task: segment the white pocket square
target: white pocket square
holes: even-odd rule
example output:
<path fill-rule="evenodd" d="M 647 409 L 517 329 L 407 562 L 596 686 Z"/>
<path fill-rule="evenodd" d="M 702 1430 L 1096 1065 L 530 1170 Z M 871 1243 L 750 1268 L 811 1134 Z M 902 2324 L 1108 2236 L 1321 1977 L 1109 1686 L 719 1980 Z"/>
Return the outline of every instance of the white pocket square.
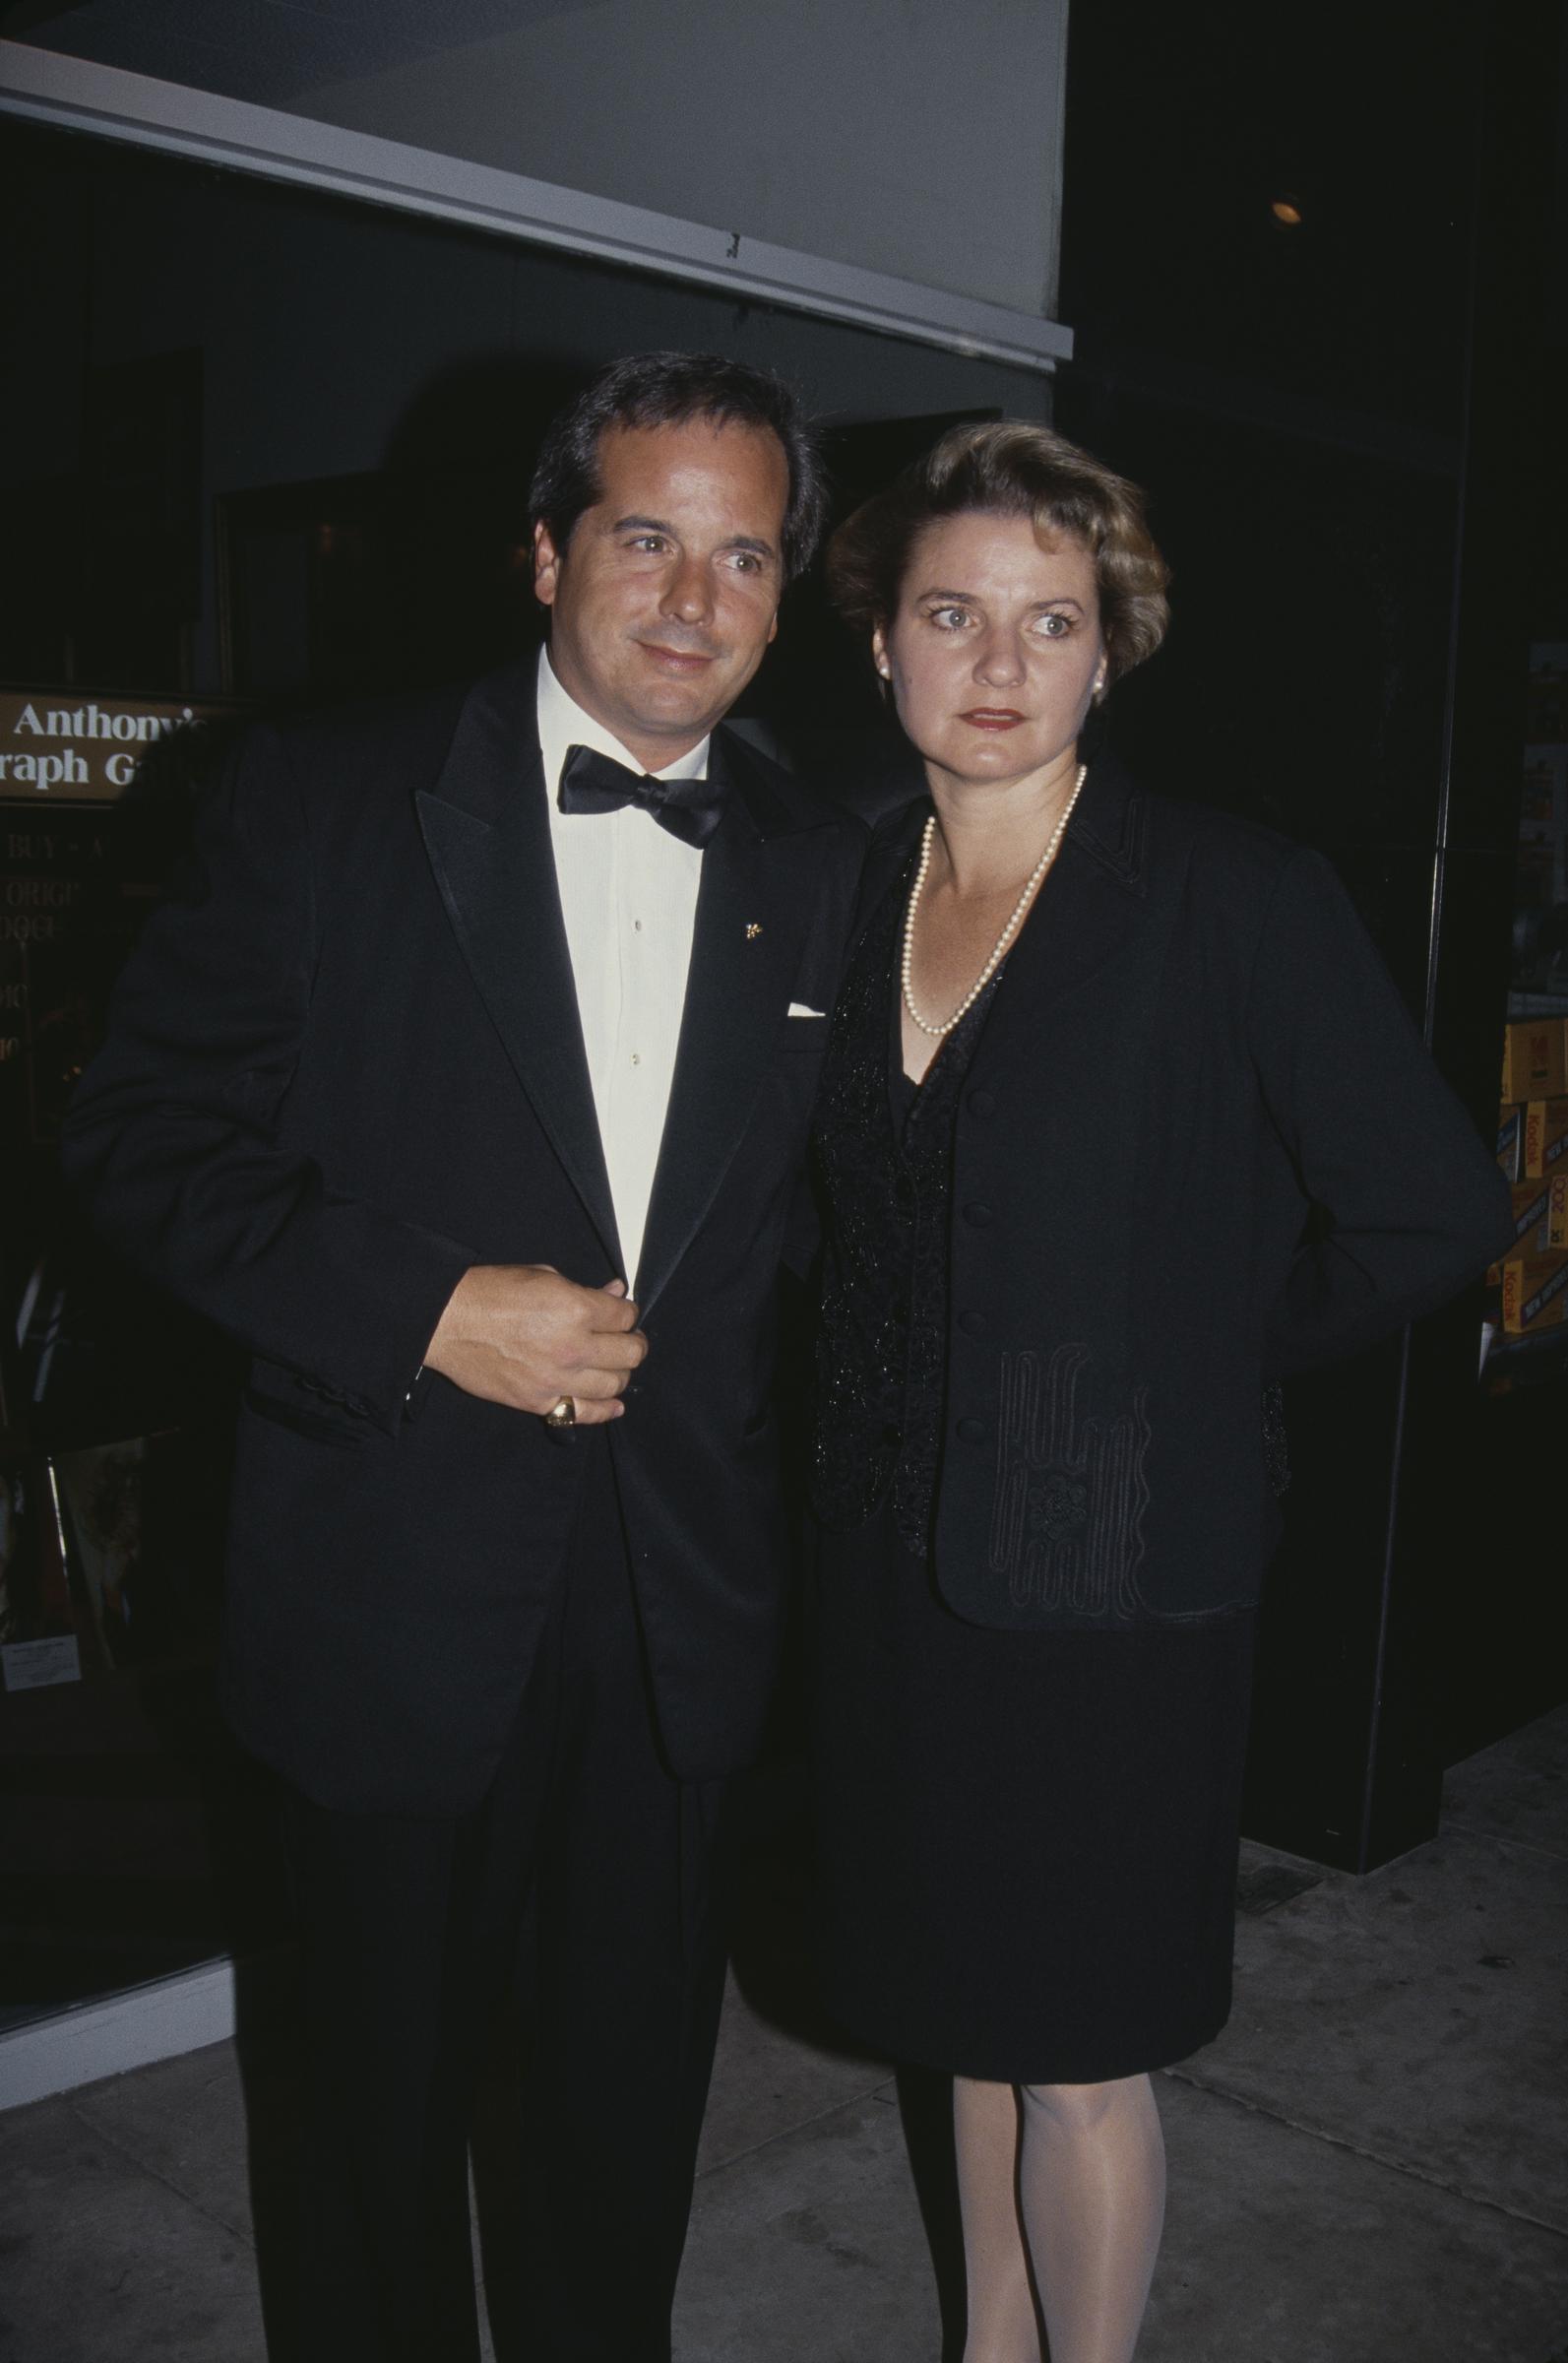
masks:
<path fill-rule="evenodd" d="M 786 1015 L 791 1018 L 822 1018 L 826 1013 L 797 1002 L 790 1002 Z"/>

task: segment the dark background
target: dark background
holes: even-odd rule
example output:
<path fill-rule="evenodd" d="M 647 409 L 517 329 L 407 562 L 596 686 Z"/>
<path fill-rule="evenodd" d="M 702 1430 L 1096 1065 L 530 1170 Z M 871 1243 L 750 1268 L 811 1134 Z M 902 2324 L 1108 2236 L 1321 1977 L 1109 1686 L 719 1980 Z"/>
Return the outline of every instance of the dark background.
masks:
<path fill-rule="evenodd" d="M 1078 343 L 1059 384 L 1056 422 L 1145 482 L 1175 576 L 1169 651 L 1116 695 L 1108 726 L 1141 769 L 1322 847 L 1345 876 L 1440 1061 L 1484 1125 L 1495 1107 L 1498 1037 L 1508 981 L 1528 644 L 1568 630 L 1563 553 L 1568 512 L 1560 420 L 1564 321 L 1561 15 L 1554 6 L 1328 5 L 1287 15 L 1223 1 L 1196 13 L 1145 12 L 1113 2 L 1074 12 L 1060 308 Z M 1360 1362 L 1292 1389 L 1286 1411 L 1296 1479 L 1286 1502 L 1287 1536 L 1266 1597 L 1248 1820 L 1254 1833 L 1321 1859 L 1366 1868 L 1435 1827 L 1439 1768 L 1562 1696 L 1564 1670 L 1550 1601 L 1564 1558 L 1548 1471 L 1562 1455 L 1563 1386 L 1477 1394 L 1473 1301 Z"/>

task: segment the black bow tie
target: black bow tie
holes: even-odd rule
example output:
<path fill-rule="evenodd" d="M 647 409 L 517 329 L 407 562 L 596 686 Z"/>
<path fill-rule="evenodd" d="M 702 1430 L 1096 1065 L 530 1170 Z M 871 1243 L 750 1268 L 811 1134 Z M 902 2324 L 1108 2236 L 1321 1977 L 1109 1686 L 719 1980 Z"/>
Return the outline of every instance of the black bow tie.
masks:
<path fill-rule="evenodd" d="M 597 751 L 576 744 L 569 746 L 560 779 L 558 802 L 562 812 L 579 814 L 605 813 L 633 804 L 649 812 L 659 824 L 687 845 L 700 849 L 718 828 L 722 806 L 722 790 L 710 780 L 690 779 L 667 781 L 636 772 Z"/>

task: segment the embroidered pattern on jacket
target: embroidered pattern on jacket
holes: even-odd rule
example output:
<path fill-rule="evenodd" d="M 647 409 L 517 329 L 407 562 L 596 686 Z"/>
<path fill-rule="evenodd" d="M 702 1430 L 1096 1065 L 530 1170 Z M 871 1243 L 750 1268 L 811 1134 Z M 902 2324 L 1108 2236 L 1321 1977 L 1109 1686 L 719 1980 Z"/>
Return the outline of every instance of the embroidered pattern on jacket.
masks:
<path fill-rule="evenodd" d="M 1060 1610 L 1103 1621 L 1134 1616 L 1142 1605 L 1136 1578 L 1145 1551 L 1143 1519 L 1149 1500 L 1146 1465 L 1151 1433 L 1146 1414 L 1147 1389 L 1136 1389 L 1127 1410 L 1108 1420 L 1081 1413 L 1080 1388 L 1093 1358 L 1086 1344 L 1058 1346 L 1046 1363 L 1036 1351 L 1002 1356 L 996 1480 L 989 1550 L 991 1571 L 1007 1577 L 1014 1607 Z"/>

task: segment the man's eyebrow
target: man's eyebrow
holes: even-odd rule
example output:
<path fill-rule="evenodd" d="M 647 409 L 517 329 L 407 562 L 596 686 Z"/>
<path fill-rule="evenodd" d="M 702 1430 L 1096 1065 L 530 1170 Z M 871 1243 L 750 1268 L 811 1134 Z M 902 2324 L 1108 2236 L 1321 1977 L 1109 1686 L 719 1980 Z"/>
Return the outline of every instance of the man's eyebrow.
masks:
<path fill-rule="evenodd" d="M 675 528 L 666 521 L 638 514 L 630 514 L 619 518 L 605 529 L 612 536 L 627 532 L 659 533 L 675 541 L 679 538 Z M 774 544 L 765 539 L 744 534 L 738 534 L 728 538 L 722 545 L 726 549 L 742 550 L 773 559 L 777 557 L 777 550 Z"/>

